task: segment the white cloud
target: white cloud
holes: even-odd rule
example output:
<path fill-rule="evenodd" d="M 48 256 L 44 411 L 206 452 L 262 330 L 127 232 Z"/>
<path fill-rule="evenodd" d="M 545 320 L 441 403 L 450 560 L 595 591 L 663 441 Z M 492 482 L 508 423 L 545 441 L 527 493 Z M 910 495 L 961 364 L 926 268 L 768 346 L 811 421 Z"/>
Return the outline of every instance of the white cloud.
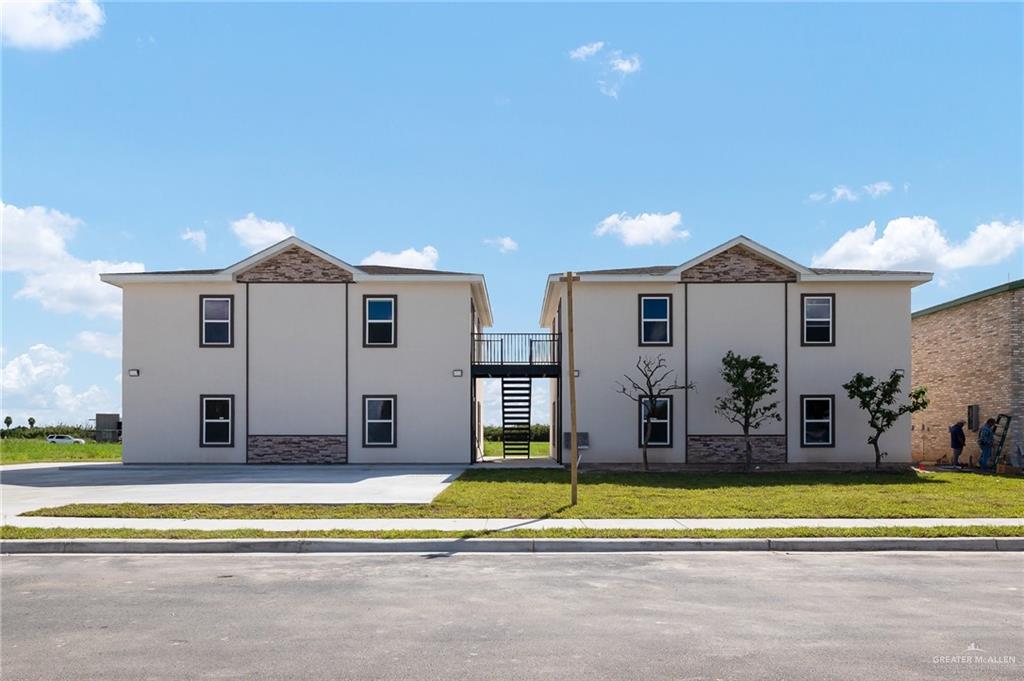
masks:
<path fill-rule="evenodd" d="M 432 246 L 428 245 L 421 250 L 409 248 L 397 253 L 392 253 L 381 251 L 375 251 L 362 260 L 361 264 L 368 265 L 382 265 L 423 269 L 436 269 L 439 256 L 437 249 Z"/>
<path fill-rule="evenodd" d="M 30 347 L 28 351 L 13 358 L 2 367 L 2 383 L 4 398 L 4 415 L 10 415 L 19 423 L 24 423 L 29 416 L 36 418 L 38 427 L 59 423 L 70 423 L 83 424 L 97 412 L 117 411 L 117 400 L 106 390 L 94 385 L 78 393 L 71 386 L 61 382 L 68 373 L 70 355 L 45 344 L 37 344 Z"/>
<path fill-rule="evenodd" d="M 15 293 L 15 297 L 38 300 L 44 309 L 63 313 L 78 312 L 89 317 L 102 316 L 121 318 L 121 293 L 119 289 L 101 282 L 98 275 L 103 272 L 136 272 L 145 270 L 142 263 L 129 261 L 81 260 L 68 253 L 67 244 L 83 221 L 58 211 L 40 206 L 22 208 L 9 204 L 2 204 L 2 267 L 4 271 L 21 273 L 24 277 L 24 286 Z"/>
<path fill-rule="evenodd" d="M 30 347 L 28 351 L 15 357 L 5 364 L 2 370 L 2 384 L 5 400 L 13 394 L 25 394 L 44 386 L 55 384 L 68 373 L 67 361 L 71 356 L 45 344 L 37 344 Z"/>
<path fill-rule="evenodd" d="M 592 43 L 582 45 L 570 51 L 569 54 L 570 58 L 577 61 L 585 61 L 599 52 L 604 46 L 604 41 L 597 41 Z"/>
<path fill-rule="evenodd" d="M 864 186 L 862 189 L 874 199 L 884 196 L 893 190 L 892 184 L 887 181 L 879 181 Z"/>
<path fill-rule="evenodd" d="M 814 266 L 877 269 L 951 270 L 995 264 L 1007 258 L 1024 245 L 1024 223 L 1018 220 L 1005 223 L 998 221 L 977 225 L 964 241 L 953 244 L 943 233 L 934 219 L 924 216 L 895 218 L 888 223 L 879 237 L 874 221 L 863 227 L 846 232 L 823 254 L 814 258 Z"/>
<path fill-rule="evenodd" d="M 8 46 L 22 49 L 61 50 L 77 42 L 94 37 L 105 22 L 104 12 L 95 0 L 78 0 L 74 2 L 3 2 L 0 7 L 3 43 Z"/>
<path fill-rule="evenodd" d="M 113 359 L 121 357 L 122 351 L 122 339 L 121 334 L 109 334 L 92 331 L 81 331 L 70 341 L 70 346 L 75 349 Z"/>
<path fill-rule="evenodd" d="M 296 234 L 295 228 L 283 222 L 264 220 L 250 212 L 246 216 L 231 223 L 231 229 L 244 247 L 249 249 L 253 252 L 259 251 Z"/>
<path fill-rule="evenodd" d="M 808 196 L 808 201 L 813 202 L 819 202 L 823 201 L 828 198 L 828 194 L 824 192 L 814 192 Z"/>
<path fill-rule="evenodd" d="M 834 203 L 840 201 L 856 202 L 860 198 L 856 192 L 846 185 L 838 185 L 832 188 L 832 195 L 831 202 Z"/>
<path fill-rule="evenodd" d="M 200 252 L 206 252 L 207 244 L 207 236 L 205 230 L 194 230 L 187 228 L 181 235 L 181 240 L 190 241 L 197 247 Z"/>
<path fill-rule="evenodd" d="M 626 246 L 661 244 L 665 245 L 676 239 L 684 239 L 690 236 L 689 232 L 678 228 L 682 223 L 681 215 L 677 210 L 669 213 L 641 213 L 632 218 L 625 213 L 613 214 L 601 221 L 595 231 L 596 236 L 603 236 L 609 234 L 617 234 Z"/>
<path fill-rule="evenodd" d="M 622 57 L 620 52 L 616 51 L 610 60 L 609 64 L 613 70 L 625 74 L 631 74 L 640 70 L 640 61 L 638 55 L 633 55 L 626 57 Z"/>
<path fill-rule="evenodd" d="M 509 236 L 505 236 L 492 239 L 485 239 L 484 243 L 488 245 L 496 246 L 501 253 L 508 253 L 518 250 L 518 243 Z"/>

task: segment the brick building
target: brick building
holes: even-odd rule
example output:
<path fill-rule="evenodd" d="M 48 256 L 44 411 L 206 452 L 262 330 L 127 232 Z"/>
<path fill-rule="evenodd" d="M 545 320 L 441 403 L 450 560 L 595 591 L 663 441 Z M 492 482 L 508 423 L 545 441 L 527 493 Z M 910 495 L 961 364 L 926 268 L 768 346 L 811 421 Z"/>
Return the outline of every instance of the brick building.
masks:
<path fill-rule="evenodd" d="M 935 461 L 950 454 L 948 426 L 961 419 L 976 429 L 975 418 L 969 419 L 969 411 L 976 412 L 978 424 L 1003 412 L 1013 417 L 1004 453 L 1013 452 L 1018 443 L 1024 443 L 1024 298 L 1024 278 L 915 312 L 912 316 L 912 374 L 914 385 L 927 386 L 930 405 L 926 410 L 913 415 L 912 455 L 915 460 Z M 969 431 L 963 461 L 972 456 L 976 463 L 980 454 L 974 434 Z"/>

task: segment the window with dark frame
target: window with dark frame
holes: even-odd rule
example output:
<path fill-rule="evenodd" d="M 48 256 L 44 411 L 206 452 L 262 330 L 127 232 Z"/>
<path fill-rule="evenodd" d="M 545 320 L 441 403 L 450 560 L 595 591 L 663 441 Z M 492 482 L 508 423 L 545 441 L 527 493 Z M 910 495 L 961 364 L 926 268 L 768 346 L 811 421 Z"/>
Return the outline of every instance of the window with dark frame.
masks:
<path fill-rule="evenodd" d="M 980 429 L 980 405 L 974 404 L 976 405 L 968 405 L 967 418 L 968 430 L 976 432 Z"/>
<path fill-rule="evenodd" d="M 639 417 L 638 446 L 642 447 L 646 425 L 646 419 L 649 411 L 651 418 L 651 432 L 648 447 L 672 447 L 671 417 L 672 413 L 672 400 L 671 396 L 657 398 L 644 400 L 639 406 Z"/>
<path fill-rule="evenodd" d="M 201 399 L 201 446 L 208 447 L 233 447 L 233 396 L 227 395 L 219 395 L 213 396 L 203 395 Z"/>
<path fill-rule="evenodd" d="M 381 347 L 393 347 L 397 345 L 396 320 L 397 296 L 364 296 L 364 346 Z"/>
<path fill-rule="evenodd" d="M 658 295 L 640 295 L 639 300 L 639 345 L 671 345 L 671 296 L 664 294 Z"/>
<path fill-rule="evenodd" d="M 810 345 L 831 346 L 835 345 L 834 332 L 834 294 L 802 294 L 802 330 L 801 345 Z"/>
<path fill-rule="evenodd" d="M 801 396 L 802 410 L 801 444 L 805 447 L 829 447 L 834 446 L 834 405 L 835 399 L 833 395 L 820 395 L 816 396 Z"/>
<path fill-rule="evenodd" d="M 363 400 L 364 408 L 364 440 L 363 444 L 367 447 L 396 447 L 396 398 L 392 396 L 364 396 Z"/>
<path fill-rule="evenodd" d="M 212 296 L 202 295 L 200 299 L 200 311 L 201 317 L 200 328 L 201 336 L 200 343 L 201 347 L 229 347 L 233 345 L 233 296 Z"/>

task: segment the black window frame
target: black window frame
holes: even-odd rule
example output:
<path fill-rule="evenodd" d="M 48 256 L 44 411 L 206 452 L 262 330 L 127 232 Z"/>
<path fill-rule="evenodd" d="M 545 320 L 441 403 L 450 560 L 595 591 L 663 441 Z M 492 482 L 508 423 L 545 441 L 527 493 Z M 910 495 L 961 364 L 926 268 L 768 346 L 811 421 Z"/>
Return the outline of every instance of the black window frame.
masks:
<path fill-rule="evenodd" d="M 673 311 L 673 295 L 670 293 L 644 293 L 638 295 L 637 319 L 638 321 L 638 346 L 645 347 L 672 347 L 674 340 L 672 331 Z M 667 335 L 667 341 L 661 342 L 644 341 L 644 301 L 647 299 L 663 299 L 667 300 L 667 319 L 665 319 Z M 664 321 L 659 319 L 651 321 Z"/>
<path fill-rule="evenodd" d="M 967 411 L 967 427 L 970 432 L 979 432 L 981 424 L 980 413 L 980 404 L 973 404 L 968 406 Z"/>
<path fill-rule="evenodd" d="M 397 328 L 398 330 L 398 311 L 397 300 L 398 296 L 394 294 L 363 294 L 363 308 L 362 339 L 364 348 L 393 348 L 398 347 Z M 376 300 L 389 300 L 392 305 L 392 317 L 390 322 L 386 322 L 382 320 L 369 320 L 368 307 L 370 302 Z M 390 323 L 392 330 L 391 342 L 387 343 L 373 343 L 369 342 L 369 324 L 371 323 Z"/>
<path fill-rule="evenodd" d="M 800 446 L 803 448 L 834 448 L 836 445 L 836 416 L 835 409 L 836 403 L 835 394 L 805 394 L 800 396 Z M 806 404 L 807 400 L 824 400 L 829 402 L 829 443 L 808 443 L 806 436 L 806 426 L 807 422 L 806 411 Z M 820 420 L 815 420 L 815 422 L 820 422 Z"/>
<path fill-rule="evenodd" d="M 657 400 L 664 400 L 668 402 L 668 412 L 667 425 L 668 443 L 649 443 L 647 448 L 669 449 L 673 447 L 674 437 L 673 428 L 674 404 L 672 395 L 666 395 L 655 398 Z M 637 430 L 638 440 L 638 447 L 643 449 L 643 433 L 644 425 L 643 402 L 637 402 L 638 426 Z"/>
<path fill-rule="evenodd" d="M 235 394 L 200 394 L 199 425 L 199 446 L 202 448 L 233 448 L 235 444 Z M 206 443 L 206 401 L 211 399 L 229 400 L 229 439 L 227 443 Z"/>
<path fill-rule="evenodd" d="M 234 348 L 234 309 L 234 294 L 201 294 L 199 297 L 199 347 L 206 348 Z M 228 318 L 226 321 L 228 325 L 228 340 L 226 343 L 218 342 L 207 342 L 205 336 L 205 328 L 207 321 L 205 317 L 205 305 L 207 300 L 228 300 Z M 210 323 L 220 323 L 226 320 L 210 320 Z"/>
<path fill-rule="evenodd" d="M 833 293 L 803 293 L 801 296 L 801 325 L 800 334 L 801 346 L 808 347 L 834 347 L 836 344 L 836 295 Z M 807 340 L 807 323 L 806 312 L 807 300 L 808 298 L 829 299 L 830 303 L 830 315 L 829 324 L 830 338 L 828 342 L 815 342 Z"/>
<path fill-rule="evenodd" d="M 365 448 L 397 448 L 398 444 L 397 439 L 397 394 L 378 394 L 374 395 L 362 395 L 362 446 Z M 369 443 L 368 437 L 367 402 L 370 400 L 390 400 L 392 412 L 390 421 L 392 425 L 392 437 L 390 443 Z M 387 422 L 383 420 L 375 420 L 375 422 Z"/>

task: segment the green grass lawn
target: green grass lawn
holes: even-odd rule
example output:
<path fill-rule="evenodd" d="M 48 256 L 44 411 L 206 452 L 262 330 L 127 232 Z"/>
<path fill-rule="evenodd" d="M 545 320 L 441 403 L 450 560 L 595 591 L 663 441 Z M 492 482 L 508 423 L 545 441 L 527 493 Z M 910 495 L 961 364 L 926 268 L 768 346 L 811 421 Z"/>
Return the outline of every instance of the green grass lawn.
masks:
<path fill-rule="evenodd" d="M 543 458 L 549 456 L 549 443 L 545 442 L 530 442 L 530 458 Z M 484 440 L 484 455 L 488 457 L 502 457 L 502 443 L 499 441 Z"/>
<path fill-rule="evenodd" d="M 395 530 L 383 531 L 333 530 L 315 531 L 269 531 L 253 529 L 219 530 L 155 530 L 124 528 L 29 528 L 1 526 L 0 539 L 68 539 L 91 538 L 134 539 L 184 539 L 299 538 L 303 539 L 352 538 L 358 539 L 493 538 L 686 538 L 709 539 L 736 538 L 893 537 L 933 538 L 952 537 L 1024 537 L 1024 526 L 971 526 L 843 528 L 800 527 L 790 528 L 763 528 L 740 530 L 683 529 L 675 530 L 642 530 L 560 529 L 538 530 L 474 531 Z"/>
<path fill-rule="evenodd" d="M 99 443 L 88 441 L 82 445 L 63 445 L 49 444 L 43 439 L 4 438 L 0 443 L 0 463 L 5 464 L 44 462 L 94 461 L 120 461 L 122 447 L 120 443 Z"/>
<path fill-rule="evenodd" d="M 469 469 L 429 504 L 274 505 L 158 504 L 79 504 L 36 510 L 26 515 L 100 517 L 167 518 L 457 518 L 462 517 L 553 518 L 818 518 L 1007 517 L 1024 518 L 1024 478 L 954 473 L 810 473 L 720 474 L 581 472 L 578 506 L 569 507 L 568 472 L 561 470 L 493 470 Z"/>

